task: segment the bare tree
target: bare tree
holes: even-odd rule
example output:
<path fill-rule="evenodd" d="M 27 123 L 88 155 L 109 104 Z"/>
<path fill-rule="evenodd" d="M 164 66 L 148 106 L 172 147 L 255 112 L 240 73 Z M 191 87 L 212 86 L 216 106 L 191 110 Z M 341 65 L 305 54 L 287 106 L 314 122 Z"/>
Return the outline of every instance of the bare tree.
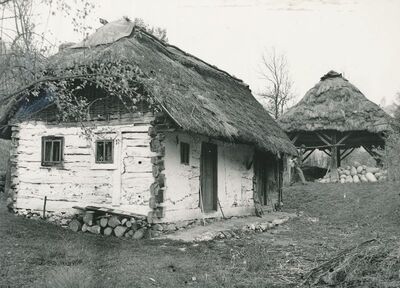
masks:
<path fill-rule="evenodd" d="M 293 83 L 290 77 L 288 63 L 285 54 L 277 53 L 275 49 L 272 49 L 272 51 L 268 53 L 264 53 L 262 56 L 262 62 L 260 70 L 261 77 L 266 81 L 266 87 L 264 91 L 259 94 L 267 103 L 267 109 L 275 119 L 279 118 L 283 113 L 289 101 L 294 98 L 292 91 L 292 87 Z"/>

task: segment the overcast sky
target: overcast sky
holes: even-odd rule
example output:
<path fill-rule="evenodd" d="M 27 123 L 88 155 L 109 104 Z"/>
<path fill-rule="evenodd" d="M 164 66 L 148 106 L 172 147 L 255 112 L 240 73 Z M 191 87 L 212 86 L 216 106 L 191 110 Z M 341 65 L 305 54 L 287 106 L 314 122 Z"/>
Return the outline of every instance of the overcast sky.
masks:
<path fill-rule="evenodd" d="M 400 89 L 400 0 L 321 0 L 185 0 L 142 0 L 121 0 L 117 1 L 105 0 L 95 0 L 96 6 L 87 22 L 95 28 L 101 27 L 97 17 L 105 18 L 109 21 L 118 19 L 125 15 L 131 18 L 142 18 L 151 25 L 166 28 L 170 43 L 244 80 L 255 94 L 263 89 L 263 83 L 258 74 L 262 52 L 273 47 L 286 54 L 298 97 L 303 97 L 307 90 L 317 83 L 322 75 L 332 69 L 344 74 L 347 79 L 354 84 L 371 100 L 379 104 L 384 97 L 388 105 Z M 82 36 L 72 32 L 72 27 L 69 21 L 60 17 L 55 17 L 46 23 L 56 36 L 60 42 L 80 40 Z"/>

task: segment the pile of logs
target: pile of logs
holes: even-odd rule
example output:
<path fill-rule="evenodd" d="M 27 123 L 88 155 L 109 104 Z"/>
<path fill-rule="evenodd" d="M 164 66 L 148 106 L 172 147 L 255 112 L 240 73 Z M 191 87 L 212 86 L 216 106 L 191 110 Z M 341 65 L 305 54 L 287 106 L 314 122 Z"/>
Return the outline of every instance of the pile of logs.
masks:
<path fill-rule="evenodd" d="M 75 232 L 81 231 L 96 234 L 102 234 L 108 236 L 113 235 L 117 237 L 129 237 L 135 239 L 141 239 L 144 237 L 158 237 L 162 230 L 162 226 L 155 224 L 151 227 L 147 222 L 145 218 L 126 217 L 117 215 L 110 215 L 108 214 L 97 216 L 94 211 L 86 211 L 85 214 L 75 218 L 68 224 L 70 229 Z"/>
<path fill-rule="evenodd" d="M 372 183 L 385 181 L 387 178 L 387 170 L 381 168 L 375 167 L 369 167 L 360 164 L 356 162 L 353 166 L 339 167 L 337 171 L 339 177 L 337 181 L 333 181 L 331 176 L 329 173 L 322 178 L 317 180 L 317 182 L 324 183 L 340 182 L 341 183 L 365 183 L 370 182 Z"/>

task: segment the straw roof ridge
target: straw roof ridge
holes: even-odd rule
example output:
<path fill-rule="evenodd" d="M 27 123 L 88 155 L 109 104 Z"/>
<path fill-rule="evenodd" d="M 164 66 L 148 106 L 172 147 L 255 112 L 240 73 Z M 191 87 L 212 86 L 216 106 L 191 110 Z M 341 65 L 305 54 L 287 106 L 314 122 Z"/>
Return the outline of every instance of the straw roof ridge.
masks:
<path fill-rule="evenodd" d="M 250 144 L 273 153 L 284 152 L 292 154 L 298 153 L 285 133 L 253 96 L 248 86 L 240 80 L 196 57 L 172 45 L 164 43 L 152 35 L 140 29 L 134 29 L 130 31 L 123 26 L 125 22 L 118 21 L 109 23 L 104 26 L 111 25 L 106 29 L 99 29 L 92 35 L 87 38 L 89 43 L 93 40 L 97 45 L 88 45 L 83 42 L 63 50 L 50 58 L 48 69 L 68 69 L 77 65 L 88 65 L 94 63 L 111 63 L 115 61 L 127 61 L 139 67 L 144 74 L 149 75 L 145 79 L 149 94 L 155 98 L 171 118 L 184 130 L 211 137 L 236 142 Z"/>
<path fill-rule="evenodd" d="M 310 89 L 300 101 L 281 116 L 278 121 L 282 128 L 287 132 L 292 132 L 328 130 L 335 130 L 340 132 L 357 131 L 365 131 L 373 133 L 378 133 L 390 130 L 390 116 L 376 104 L 369 100 L 363 93 L 340 74 L 334 71 L 330 71 L 320 78 L 321 79 L 314 87 Z"/>

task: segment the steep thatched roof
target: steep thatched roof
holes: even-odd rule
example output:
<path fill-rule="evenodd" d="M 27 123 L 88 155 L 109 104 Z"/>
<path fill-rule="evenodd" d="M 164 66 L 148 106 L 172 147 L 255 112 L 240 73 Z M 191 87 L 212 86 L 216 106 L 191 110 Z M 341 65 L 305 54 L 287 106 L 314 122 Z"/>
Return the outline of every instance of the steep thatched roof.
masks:
<path fill-rule="evenodd" d="M 225 72 L 173 46 L 162 42 L 153 36 L 138 28 L 134 27 L 130 21 L 124 19 L 104 25 L 84 41 L 61 51 L 50 59 L 50 69 L 67 69 L 76 65 L 83 65 L 91 63 L 105 63 L 117 61 L 127 61 L 138 66 L 148 76 L 149 92 L 163 107 L 183 130 L 189 131 L 217 138 L 244 143 L 252 143 L 258 147 L 273 153 L 279 152 L 296 153 L 295 149 L 285 133 L 256 100 L 246 84 Z"/>
<path fill-rule="evenodd" d="M 288 110 L 278 121 L 286 132 L 314 131 L 321 130 L 335 130 L 340 132 L 355 131 L 365 131 L 373 133 L 385 132 L 389 129 L 390 116 L 383 111 L 379 106 L 369 100 L 352 84 L 340 74 L 334 71 L 331 71 L 324 75 L 316 85 L 307 92 L 300 102 Z"/>

